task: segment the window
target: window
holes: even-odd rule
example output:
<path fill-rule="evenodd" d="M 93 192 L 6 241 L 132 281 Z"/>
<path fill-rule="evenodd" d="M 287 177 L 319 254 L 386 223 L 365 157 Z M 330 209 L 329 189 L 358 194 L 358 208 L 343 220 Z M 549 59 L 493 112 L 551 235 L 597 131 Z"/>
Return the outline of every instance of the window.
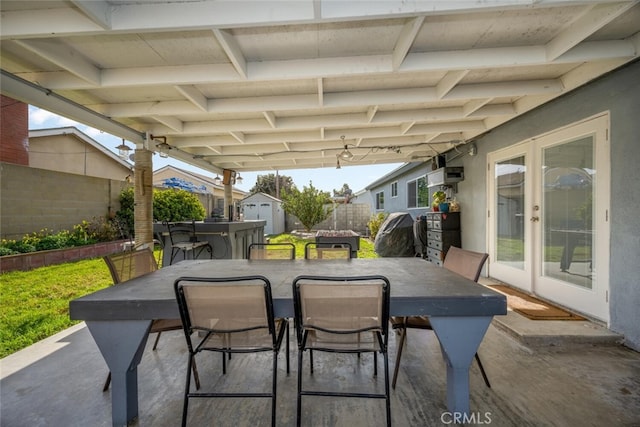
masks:
<path fill-rule="evenodd" d="M 398 195 L 398 182 L 396 181 L 391 184 L 391 197 L 397 197 Z"/>
<path fill-rule="evenodd" d="M 429 193 L 427 185 L 427 180 L 426 176 L 422 176 L 415 180 L 407 183 L 407 208 L 420 208 L 429 206 Z"/>
<path fill-rule="evenodd" d="M 384 208 L 384 192 L 379 192 L 377 193 L 376 194 L 376 209 L 379 210 L 383 210 Z"/>

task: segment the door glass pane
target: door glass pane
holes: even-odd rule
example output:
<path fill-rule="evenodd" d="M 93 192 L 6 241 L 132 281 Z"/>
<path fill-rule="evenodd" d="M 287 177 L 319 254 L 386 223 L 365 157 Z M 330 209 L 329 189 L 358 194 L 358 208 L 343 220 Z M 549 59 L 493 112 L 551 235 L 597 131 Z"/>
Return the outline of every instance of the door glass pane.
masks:
<path fill-rule="evenodd" d="M 596 174 L 594 166 L 594 139 L 590 136 L 563 144 L 543 149 L 542 177 L 543 191 L 543 212 L 542 223 L 544 232 L 542 249 L 543 275 L 556 278 L 586 288 L 592 289 L 592 273 L 596 267 L 592 258 L 595 230 L 592 216 Z"/>
<path fill-rule="evenodd" d="M 495 164 L 496 205 L 493 210 L 496 214 L 496 255 L 497 261 L 522 270 L 524 269 L 524 213 L 525 191 L 525 159 L 523 155 L 515 158 L 503 161 Z"/>

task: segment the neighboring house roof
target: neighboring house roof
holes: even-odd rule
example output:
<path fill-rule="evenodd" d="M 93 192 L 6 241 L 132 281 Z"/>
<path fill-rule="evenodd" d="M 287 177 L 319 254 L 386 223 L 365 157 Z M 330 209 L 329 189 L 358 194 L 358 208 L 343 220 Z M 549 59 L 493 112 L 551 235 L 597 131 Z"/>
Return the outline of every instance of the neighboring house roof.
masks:
<path fill-rule="evenodd" d="M 32 130 L 29 130 L 29 138 L 47 137 L 54 136 L 73 135 L 104 154 L 116 162 L 129 169 L 133 169 L 133 165 L 127 161 L 122 159 L 112 151 L 75 127 L 70 126 L 68 127 L 52 128 Z"/>
<path fill-rule="evenodd" d="M 241 200 L 241 202 L 244 202 L 252 198 L 257 198 L 261 197 L 266 198 L 278 203 L 282 202 L 281 200 L 275 197 L 263 192 L 258 192 L 260 193 L 255 193 L 248 196 Z"/>
<path fill-rule="evenodd" d="M 417 162 L 410 162 L 404 164 L 392 171 L 365 187 L 365 191 L 369 190 L 394 179 L 418 167 L 423 167 L 426 163 L 422 161 Z"/>
<path fill-rule="evenodd" d="M 207 176 L 191 171 L 181 169 L 171 165 L 167 165 L 154 171 L 154 175 L 169 172 L 173 174 L 171 175 L 179 175 L 183 177 L 197 187 L 204 185 L 207 187 L 219 189 L 223 192 L 224 186 L 215 183 L 215 178 Z M 235 193 L 246 194 L 246 192 L 234 187 L 233 190 Z M 169 187 L 173 185 L 163 185 Z M 202 192 L 200 189 L 198 192 Z M 179 176 L 175 178 L 180 178 Z"/>

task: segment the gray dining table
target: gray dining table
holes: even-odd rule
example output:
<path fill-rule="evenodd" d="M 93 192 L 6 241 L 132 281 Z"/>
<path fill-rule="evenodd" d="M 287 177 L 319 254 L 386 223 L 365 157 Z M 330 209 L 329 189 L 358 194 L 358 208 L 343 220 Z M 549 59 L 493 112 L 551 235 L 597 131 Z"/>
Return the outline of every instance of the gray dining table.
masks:
<path fill-rule="evenodd" d="M 200 277 L 226 277 L 259 274 L 267 277 L 271 284 L 274 304 L 274 314 L 278 317 L 293 317 L 292 282 L 297 275 L 329 275 L 333 276 L 384 275 L 391 281 L 390 316 L 428 315 L 441 346 L 447 372 L 447 408 L 454 413 L 469 414 L 469 367 L 494 316 L 507 314 L 506 296 L 419 258 L 382 258 L 368 259 L 354 258 L 349 260 L 322 261 L 314 260 L 197 260 L 183 261 L 152 273 L 87 295 L 70 302 L 70 319 L 84 320 L 112 374 L 112 425 L 123 426 L 138 417 L 137 370 L 147 339 L 152 319 L 178 319 L 179 315 L 173 285 L 176 279 L 183 276 Z"/>

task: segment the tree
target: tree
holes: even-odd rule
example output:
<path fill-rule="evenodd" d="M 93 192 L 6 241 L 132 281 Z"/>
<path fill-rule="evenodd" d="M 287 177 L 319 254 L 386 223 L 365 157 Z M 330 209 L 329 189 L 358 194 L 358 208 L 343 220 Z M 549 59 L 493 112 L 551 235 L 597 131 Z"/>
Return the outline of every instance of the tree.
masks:
<path fill-rule="evenodd" d="M 283 210 L 287 213 L 296 216 L 304 226 L 306 231 L 309 232 L 313 226 L 325 220 L 333 212 L 333 207 L 329 193 L 316 189 L 310 181 L 309 187 L 304 186 L 302 192 L 295 187 L 288 191 L 282 192 Z"/>
<path fill-rule="evenodd" d="M 258 175 L 256 183 L 249 191 L 251 194 L 262 193 L 268 194 L 274 197 L 279 197 L 276 190 L 276 175 L 272 173 L 265 175 Z M 289 191 L 296 187 L 291 177 L 284 175 L 278 175 L 279 191 L 281 196 L 285 191 Z"/>

